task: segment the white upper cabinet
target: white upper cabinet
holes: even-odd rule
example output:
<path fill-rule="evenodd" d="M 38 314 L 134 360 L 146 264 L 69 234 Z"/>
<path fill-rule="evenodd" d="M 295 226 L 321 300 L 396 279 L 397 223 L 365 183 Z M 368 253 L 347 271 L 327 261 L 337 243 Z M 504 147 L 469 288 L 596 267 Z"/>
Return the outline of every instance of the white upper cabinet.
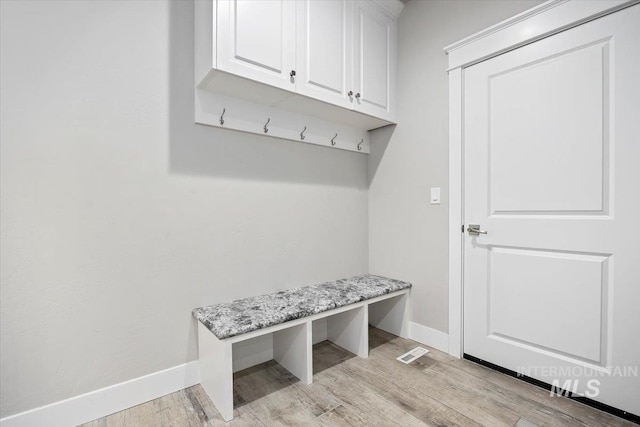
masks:
<path fill-rule="evenodd" d="M 296 60 L 297 64 L 296 91 L 304 95 L 347 108 L 352 108 L 352 100 L 348 94 L 352 84 L 352 40 L 353 20 L 352 1 L 348 0 L 298 0 L 296 4 L 297 12 L 297 51 Z"/>
<path fill-rule="evenodd" d="M 396 21 L 385 14 L 376 4 L 369 1 L 359 1 L 354 3 L 354 71 L 353 75 L 354 109 L 363 113 L 393 121 L 395 117 L 394 107 L 396 63 L 396 44 L 397 28 Z"/>
<path fill-rule="evenodd" d="M 295 80 L 290 74 L 294 74 L 296 59 L 296 2 L 285 0 L 219 0 L 217 12 L 217 69 L 291 91 L 295 90 Z"/>
<path fill-rule="evenodd" d="M 208 91 L 219 98 L 203 95 L 197 97 L 196 108 L 199 122 L 228 127 L 236 120 L 243 120 L 245 128 L 255 127 L 255 122 L 270 119 L 262 106 L 286 111 L 364 131 L 395 123 L 394 99 L 396 59 L 396 20 L 403 6 L 401 0 L 194 0 L 195 81 L 197 90 Z M 286 128 L 292 138 L 309 142 L 303 131 L 307 126 L 307 134 L 318 133 L 317 127 L 302 123 L 292 124 L 274 120 L 270 129 Z M 219 104 L 223 96 L 252 103 L 254 107 L 229 109 Z M 316 137 L 332 145 L 348 136 L 348 131 L 333 131 Z M 216 108 L 227 113 L 224 124 L 212 119 Z M 361 136 L 355 140 L 362 149 Z M 255 116 L 249 117 L 248 110 L 253 111 Z M 234 101 L 225 100 L 228 106 Z"/>

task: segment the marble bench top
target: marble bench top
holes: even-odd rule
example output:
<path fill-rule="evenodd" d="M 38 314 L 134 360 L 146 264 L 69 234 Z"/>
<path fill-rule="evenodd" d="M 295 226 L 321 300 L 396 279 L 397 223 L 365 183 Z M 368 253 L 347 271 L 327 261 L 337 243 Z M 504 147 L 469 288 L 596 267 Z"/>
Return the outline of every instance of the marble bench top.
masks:
<path fill-rule="evenodd" d="M 219 339 L 224 339 L 305 317 L 412 287 L 410 283 L 400 281 L 384 277 L 367 274 L 320 284 L 303 287 L 255 297 L 246 298 L 226 303 L 221 303 L 194 309 L 192 314 Z"/>

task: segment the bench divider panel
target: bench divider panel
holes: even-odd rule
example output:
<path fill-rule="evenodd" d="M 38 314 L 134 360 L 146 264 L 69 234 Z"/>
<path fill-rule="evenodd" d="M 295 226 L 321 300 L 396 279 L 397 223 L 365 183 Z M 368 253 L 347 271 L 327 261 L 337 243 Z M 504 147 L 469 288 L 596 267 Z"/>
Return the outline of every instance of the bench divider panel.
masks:
<path fill-rule="evenodd" d="M 311 384 L 313 379 L 312 358 L 312 326 L 310 320 L 302 324 L 275 332 L 273 335 L 273 348 L 274 360 L 294 375 L 299 378 L 302 383 L 306 385 Z"/>

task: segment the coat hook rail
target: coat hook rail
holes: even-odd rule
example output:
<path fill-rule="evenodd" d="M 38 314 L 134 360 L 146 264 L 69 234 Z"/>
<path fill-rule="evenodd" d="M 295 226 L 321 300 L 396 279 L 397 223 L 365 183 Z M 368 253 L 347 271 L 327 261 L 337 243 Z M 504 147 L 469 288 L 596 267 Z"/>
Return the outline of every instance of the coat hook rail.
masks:
<path fill-rule="evenodd" d="M 335 139 L 338 135 L 338 134 L 337 132 L 333 138 L 331 138 L 331 145 L 334 146 L 336 145 Z"/>
<path fill-rule="evenodd" d="M 364 142 L 364 139 L 360 139 L 362 140 L 358 143 L 357 147 L 358 151 L 361 151 L 363 142 Z"/>
<path fill-rule="evenodd" d="M 300 139 L 303 140 L 305 139 L 305 135 L 304 134 L 307 128 L 307 127 L 306 125 L 300 134 Z"/>
<path fill-rule="evenodd" d="M 226 112 L 226 108 L 223 108 L 223 110 L 219 120 L 220 124 L 220 125 L 224 125 L 225 121 L 224 120 L 224 116 Z"/>
<path fill-rule="evenodd" d="M 264 133 L 268 133 L 269 129 L 268 130 L 268 126 L 270 122 L 270 118 L 269 117 L 263 128 L 264 129 Z"/>

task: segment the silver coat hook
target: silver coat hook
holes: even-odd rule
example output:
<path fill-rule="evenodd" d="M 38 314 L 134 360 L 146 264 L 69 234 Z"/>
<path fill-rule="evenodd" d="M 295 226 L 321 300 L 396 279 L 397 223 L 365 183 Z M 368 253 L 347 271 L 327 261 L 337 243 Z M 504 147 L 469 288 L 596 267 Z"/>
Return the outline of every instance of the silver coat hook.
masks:
<path fill-rule="evenodd" d="M 338 135 L 337 132 L 333 138 L 331 138 L 331 145 L 334 146 L 335 146 L 336 142 L 335 143 L 335 139 Z"/>
<path fill-rule="evenodd" d="M 361 151 L 363 142 L 364 142 L 364 139 L 361 139 L 360 143 L 358 143 L 357 147 L 358 151 Z"/>
<path fill-rule="evenodd" d="M 304 131 L 305 132 L 307 128 L 306 125 L 300 134 L 300 139 L 303 140 L 305 139 Z"/>
<path fill-rule="evenodd" d="M 220 121 L 219 119 L 220 125 L 224 125 L 224 115 L 226 111 L 226 108 L 223 108 L 223 111 L 220 117 Z"/>
<path fill-rule="evenodd" d="M 268 133 L 269 129 L 268 131 L 268 125 L 270 121 L 270 119 L 269 117 L 263 128 L 264 129 L 264 133 Z"/>

